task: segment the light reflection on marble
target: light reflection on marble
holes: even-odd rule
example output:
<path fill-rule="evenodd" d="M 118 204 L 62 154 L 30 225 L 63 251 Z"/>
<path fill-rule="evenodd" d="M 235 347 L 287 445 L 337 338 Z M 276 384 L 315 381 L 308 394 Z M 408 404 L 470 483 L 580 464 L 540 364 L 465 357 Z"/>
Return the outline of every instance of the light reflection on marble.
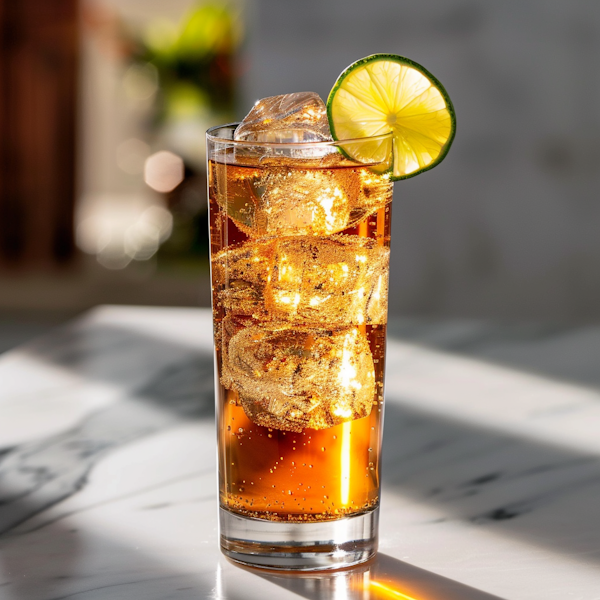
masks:
<path fill-rule="evenodd" d="M 434 574 L 398 560 L 380 552 L 373 560 L 353 568 L 329 573 L 325 572 L 309 573 L 275 573 L 263 570 L 243 567 L 245 571 L 292 592 L 298 596 L 309 599 L 346 600 L 502 600 L 497 597 Z M 217 572 L 218 589 L 225 598 L 244 598 L 244 593 L 237 580 L 225 577 L 225 569 L 218 567 Z"/>
<path fill-rule="evenodd" d="M 104 307 L 36 342 L 0 357 L 0 600 L 35 600 L 127 598 L 228 599 L 277 598 L 471 600 L 597 599 L 600 588 L 600 418 L 600 329 L 512 328 L 469 322 L 428 323 L 401 321 L 392 324 L 389 344 L 380 556 L 373 563 L 348 572 L 300 576 L 252 571 L 232 565 L 218 553 L 210 312 L 201 310 Z"/>

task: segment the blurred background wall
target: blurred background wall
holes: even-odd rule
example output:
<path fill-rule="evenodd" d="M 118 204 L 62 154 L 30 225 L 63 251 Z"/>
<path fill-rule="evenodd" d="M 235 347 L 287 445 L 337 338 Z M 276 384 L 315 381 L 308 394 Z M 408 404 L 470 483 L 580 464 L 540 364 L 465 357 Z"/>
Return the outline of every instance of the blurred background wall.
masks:
<path fill-rule="evenodd" d="M 0 319 L 12 321 L 21 313 L 69 315 L 101 302 L 207 305 L 209 296 L 206 250 L 203 132 L 209 125 L 244 116 L 256 98 L 312 89 L 325 98 L 339 73 L 354 60 L 376 52 L 399 53 L 422 63 L 444 83 L 455 105 L 458 124 L 456 140 L 446 160 L 435 170 L 395 185 L 390 310 L 395 314 L 563 321 L 597 320 L 600 316 L 599 100 L 600 4 L 589 0 L 540 0 L 492 2 L 469 0 L 302 0 L 251 0 L 229 3 L 168 0 L 29 0 L 13 3 L 0 2 L 2 22 L 0 60 L 2 163 L 0 191 Z"/>

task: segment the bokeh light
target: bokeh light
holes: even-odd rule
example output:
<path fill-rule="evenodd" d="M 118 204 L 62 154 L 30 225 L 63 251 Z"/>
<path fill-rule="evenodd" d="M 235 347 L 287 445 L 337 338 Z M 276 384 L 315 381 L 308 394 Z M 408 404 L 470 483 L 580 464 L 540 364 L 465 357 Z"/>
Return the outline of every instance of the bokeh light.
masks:
<path fill-rule="evenodd" d="M 184 178 L 184 163 L 181 157 L 169 151 L 159 151 L 147 158 L 144 168 L 144 180 L 146 184 L 157 192 L 166 193 L 170 192 L 182 182 Z"/>
<path fill-rule="evenodd" d="M 160 199 L 149 199 L 142 196 L 127 196 L 99 195 L 89 200 L 86 208 L 81 213 L 76 229 L 76 244 L 83 252 L 95 256 L 99 264 L 106 268 L 113 270 L 126 268 L 133 261 L 145 261 L 153 257 L 161 246 L 171 235 L 173 227 L 173 216 Z"/>

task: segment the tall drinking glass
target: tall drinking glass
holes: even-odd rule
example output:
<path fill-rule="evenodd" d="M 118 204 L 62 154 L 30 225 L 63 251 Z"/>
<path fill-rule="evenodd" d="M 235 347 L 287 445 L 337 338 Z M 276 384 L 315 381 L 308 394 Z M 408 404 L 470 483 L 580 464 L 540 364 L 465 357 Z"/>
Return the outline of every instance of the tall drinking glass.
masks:
<path fill-rule="evenodd" d="M 392 186 L 380 157 L 390 156 L 391 136 L 332 142 L 285 144 L 234 141 L 235 124 L 212 128 L 207 134 L 214 331 L 216 354 L 216 392 L 220 501 L 220 536 L 222 551 L 235 561 L 277 569 L 315 570 L 347 566 L 367 560 L 376 553 L 380 486 L 380 455 L 384 400 L 383 392 L 386 333 Z"/>

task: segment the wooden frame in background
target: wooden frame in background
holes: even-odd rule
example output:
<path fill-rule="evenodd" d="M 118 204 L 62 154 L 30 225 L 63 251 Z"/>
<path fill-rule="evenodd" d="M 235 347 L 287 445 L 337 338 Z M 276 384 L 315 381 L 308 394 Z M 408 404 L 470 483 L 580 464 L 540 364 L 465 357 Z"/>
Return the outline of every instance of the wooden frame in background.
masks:
<path fill-rule="evenodd" d="M 73 218 L 75 195 L 75 154 L 78 46 L 77 0 L 0 0 L 0 264 L 4 267 L 44 267 L 66 262 L 74 255 Z"/>

